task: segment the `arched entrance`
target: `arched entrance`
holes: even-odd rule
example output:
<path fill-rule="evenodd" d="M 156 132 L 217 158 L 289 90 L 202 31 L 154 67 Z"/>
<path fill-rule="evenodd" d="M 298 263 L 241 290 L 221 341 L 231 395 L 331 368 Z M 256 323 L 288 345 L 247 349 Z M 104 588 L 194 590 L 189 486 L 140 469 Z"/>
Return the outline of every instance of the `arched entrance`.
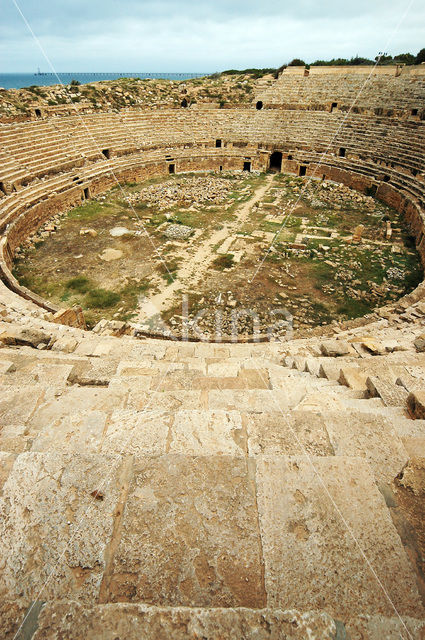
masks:
<path fill-rule="evenodd" d="M 271 154 L 270 158 L 270 162 L 269 166 L 270 170 L 277 172 L 280 172 L 282 167 L 282 152 L 275 151 Z"/>
<path fill-rule="evenodd" d="M 261 110 L 263 107 L 263 102 L 261 101 L 257 101 L 256 105 L 256 109 L 259 110 Z"/>

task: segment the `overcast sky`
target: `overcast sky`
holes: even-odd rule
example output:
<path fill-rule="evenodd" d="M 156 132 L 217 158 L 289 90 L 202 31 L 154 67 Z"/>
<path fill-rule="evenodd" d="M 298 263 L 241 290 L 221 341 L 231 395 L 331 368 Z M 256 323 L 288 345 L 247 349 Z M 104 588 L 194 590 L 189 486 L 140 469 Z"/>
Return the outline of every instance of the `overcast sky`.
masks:
<path fill-rule="evenodd" d="M 358 0 L 351 2 L 339 0 L 67 0 L 15 0 L 57 71 L 171 72 L 176 71 L 209 72 L 231 68 L 276 67 L 298 56 L 309 62 L 319 58 L 350 57 L 357 54 L 373 58 L 382 49 L 392 54 L 409 51 L 416 54 L 424 46 L 425 0 Z M 0 72 L 34 71 L 38 66 L 44 71 L 50 71 L 48 64 L 11 0 L 1 0 Z M 410 4 L 410 9 L 398 29 L 398 25 Z"/>

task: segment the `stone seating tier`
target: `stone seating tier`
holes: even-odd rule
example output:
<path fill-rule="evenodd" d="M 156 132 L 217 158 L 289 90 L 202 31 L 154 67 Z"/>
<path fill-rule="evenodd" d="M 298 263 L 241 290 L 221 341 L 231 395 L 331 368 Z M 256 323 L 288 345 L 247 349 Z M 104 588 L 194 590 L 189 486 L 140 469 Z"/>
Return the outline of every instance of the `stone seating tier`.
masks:
<path fill-rule="evenodd" d="M 273 145 L 287 151 L 299 148 L 338 153 L 343 147 L 345 155 L 355 154 L 364 159 L 372 159 L 377 163 L 395 164 L 418 173 L 423 173 L 425 165 L 425 130 L 423 122 L 381 118 L 374 116 L 350 115 L 300 111 L 269 111 L 255 112 L 247 110 L 217 110 L 213 112 L 161 111 L 152 115 L 146 112 L 115 114 L 97 114 L 84 117 L 82 121 L 75 116 L 54 118 L 48 127 L 41 121 L 0 126 L 0 142 L 3 155 L 8 161 L 0 167 L 0 182 L 24 185 L 37 177 L 65 170 L 103 157 L 103 150 L 112 157 L 135 152 L 142 149 L 194 145 L 214 145 L 217 138 L 223 139 L 223 144 Z"/>

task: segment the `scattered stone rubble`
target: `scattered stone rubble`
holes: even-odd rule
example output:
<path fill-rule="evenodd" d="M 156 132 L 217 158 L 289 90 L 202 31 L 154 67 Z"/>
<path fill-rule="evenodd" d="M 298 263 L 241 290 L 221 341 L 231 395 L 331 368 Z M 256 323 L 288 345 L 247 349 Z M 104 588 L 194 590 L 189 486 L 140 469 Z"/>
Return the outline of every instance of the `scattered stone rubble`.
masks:
<path fill-rule="evenodd" d="M 168 224 L 164 232 L 165 236 L 170 239 L 181 240 L 187 239 L 193 233 L 193 229 L 191 227 L 184 225 L 172 224 Z"/>
<path fill-rule="evenodd" d="M 244 180 L 244 175 L 232 174 L 228 179 L 209 176 L 179 177 L 169 183 L 154 184 L 141 189 L 136 193 L 128 195 L 128 202 L 133 205 L 142 202 L 161 211 L 166 211 L 175 207 L 196 207 L 207 203 L 213 205 L 224 203 L 231 192 L 235 189 L 238 182 Z"/>

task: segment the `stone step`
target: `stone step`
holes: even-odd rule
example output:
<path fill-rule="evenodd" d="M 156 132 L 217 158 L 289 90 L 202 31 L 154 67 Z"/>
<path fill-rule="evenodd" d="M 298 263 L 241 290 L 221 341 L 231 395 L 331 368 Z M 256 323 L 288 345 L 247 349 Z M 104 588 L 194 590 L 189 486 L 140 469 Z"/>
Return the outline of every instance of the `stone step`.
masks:
<path fill-rule="evenodd" d="M 379 640 L 398 640 L 405 637 L 411 640 L 421 640 L 425 629 L 425 621 L 405 616 L 401 618 L 376 615 L 353 616 L 343 622 L 335 619 L 323 611 L 289 610 L 267 608 L 255 609 L 236 607 L 231 608 L 167 607 L 125 603 L 90 605 L 70 600 L 60 600 L 28 605 L 22 601 L 2 602 L 0 613 L 0 631 L 4 640 L 13 640 L 21 624 L 20 634 L 16 639 L 49 640 L 56 638 L 66 638 L 70 640 L 97 640 L 101 638 L 124 638 L 128 640 L 185 640 L 189 638 L 214 640 L 252 638 L 256 640 L 306 640 L 333 640 L 340 638 Z"/>
<path fill-rule="evenodd" d="M 367 461 L 378 484 L 390 484 L 403 468 L 409 457 L 402 440 L 394 426 L 391 418 L 374 413 L 369 413 L 346 409 L 344 413 L 333 411 L 322 412 L 321 418 L 335 456 L 345 456 L 358 457 Z"/>
<path fill-rule="evenodd" d="M 343 366 L 340 371 L 340 375 L 338 381 L 339 383 L 348 387 L 351 389 L 359 391 L 366 397 L 367 393 L 367 388 L 366 381 L 368 376 L 364 373 L 362 373 L 358 367 L 350 366 Z"/>
<path fill-rule="evenodd" d="M 406 407 L 407 405 L 408 392 L 402 387 L 391 383 L 376 376 L 369 376 L 366 381 L 367 387 L 370 397 L 380 397 L 385 406 L 398 407 Z"/>
<path fill-rule="evenodd" d="M 50 601 L 68 597 L 87 606 L 99 602 L 122 602 L 171 607 L 233 607 L 322 610 L 340 621 L 363 615 L 393 616 L 392 607 L 376 578 L 376 574 L 401 616 L 423 617 L 415 576 L 368 463 L 358 457 L 261 456 L 257 459 L 220 455 L 206 456 L 172 455 L 130 456 L 28 452 L 15 456 L 3 453 L 3 487 L 1 499 L 0 550 L 3 559 L 2 578 L 10 598 Z"/>
<path fill-rule="evenodd" d="M 324 378 L 331 380 L 338 381 L 340 377 L 341 365 L 337 362 L 332 361 L 328 362 L 321 362 L 319 369 L 319 377 Z"/>
<path fill-rule="evenodd" d="M 358 574 L 360 550 L 330 506 L 337 507 L 356 539 L 367 544 L 369 561 L 383 581 L 393 603 L 405 613 L 419 615 L 422 608 L 415 594 L 416 588 L 404 551 L 399 542 L 381 494 L 371 486 L 372 477 L 366 462 L 358 458 L 314 458 L 314 470 L 306 459 L 265 458 L 259 459 L 259 506 L 265 564 L 265 578 L 269 606 L 295 605 L 295 600 L 304 607 L 306 602 L 319 608 L 326 602 L 326 609 L 344 620 L 348 614 L 350 597 L 347 593 L 336 603 L 341 587 L 356 583 L 355 608 L 371 614 L 381 613 L 391 615 L 391 606 L 383 592 L 375 588 L 376 578 L 369 568 Z M 390 575 L 397 575 L 381 565 L 382 555 L 376 556 L 381 543 L 394 545 L 390 561 L 395 561 L 394 550 L 398 548 L 399 567 L 406 576 L 410 575 L 408 590 L 412 595 L 413 601 L 396 579 L 391 587 Z M 338 552 L 334 554 L 330 540 L 339 535 Z M 374 529 L 375 542 L 371 543 L 371 521 L 377 525 Z M 362 495 L 365 490 L 369 497 L 364 500 Z M 331 528 L 333 533 L 328 537 Z"/>

